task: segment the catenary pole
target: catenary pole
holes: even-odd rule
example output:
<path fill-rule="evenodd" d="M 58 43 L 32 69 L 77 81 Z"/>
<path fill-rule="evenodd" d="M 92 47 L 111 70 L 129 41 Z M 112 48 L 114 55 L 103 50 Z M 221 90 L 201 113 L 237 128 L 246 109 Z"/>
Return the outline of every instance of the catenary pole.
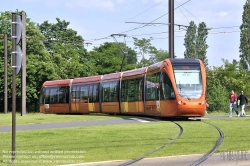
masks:
<path fill-rule="evenodd" d="M 8 43 L 7 38 L 7 34 L 4 34 L 4 113 L 7 114 L 8 104 L 8 80 L 7 82 L 8 78 L 7 80 L 8 76 L 8 63 L 7 65 L 8 61 L 7 54 Z"/>
<path fill-rule="evenodd" d="M 12 163 L 15 163 L 15 156 L 16 150 L 15 152 L 16 134 L 16 13 L 12 13 L 12 65 L 11 63 L 12 67 Z"/>
<path fill-rule="evenodd" d="M 169 0 L 169 54 L 170 58 L 174 58 L 174 0 Z"/>

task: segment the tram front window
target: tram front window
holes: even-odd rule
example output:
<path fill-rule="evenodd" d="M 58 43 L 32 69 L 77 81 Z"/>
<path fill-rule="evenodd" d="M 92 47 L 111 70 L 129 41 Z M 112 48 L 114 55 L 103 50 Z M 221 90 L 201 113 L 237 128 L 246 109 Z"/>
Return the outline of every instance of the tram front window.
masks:
<path fill-rule="evenodd" d="M 174 66 L 174 71 L 175 79 L 178 91 L 181 96 L 186 99 L 191 100 L 197 99 L 201 96 L 202 92 L 202 86 L 201 75 L 200 66 L 186 66 L 182 65 L 180 66 Z"/>

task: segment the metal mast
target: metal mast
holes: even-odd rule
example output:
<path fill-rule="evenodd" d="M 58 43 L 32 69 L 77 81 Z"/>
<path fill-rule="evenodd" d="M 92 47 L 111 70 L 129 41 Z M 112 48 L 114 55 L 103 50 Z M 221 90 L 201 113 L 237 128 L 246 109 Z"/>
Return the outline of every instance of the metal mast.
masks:
<path fill-rule="evenodd" d="M 169 54 L 170 58 L 174 58 L 174 0 L 169 0 Z"/>

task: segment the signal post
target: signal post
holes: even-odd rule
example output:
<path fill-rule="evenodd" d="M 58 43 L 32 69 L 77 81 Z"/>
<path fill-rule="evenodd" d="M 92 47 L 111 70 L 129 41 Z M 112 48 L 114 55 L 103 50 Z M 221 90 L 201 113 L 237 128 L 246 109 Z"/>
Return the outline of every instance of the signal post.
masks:
<path fill-rule="evenodd" d="M 20 42 L 22 30 L 22 26 L 21 17 L 15 13 L 12 13 L 12 26 L 11 30 L 12 48 L 11 64 L 12 68 L 12 163 L 15 163 L 15 159 L 16 149 L 15 150 L 16 142 L 16 76 L 19 72 L 21 68 L 22 58 L 22 51 L 19 45 L 17 44 Z"/>

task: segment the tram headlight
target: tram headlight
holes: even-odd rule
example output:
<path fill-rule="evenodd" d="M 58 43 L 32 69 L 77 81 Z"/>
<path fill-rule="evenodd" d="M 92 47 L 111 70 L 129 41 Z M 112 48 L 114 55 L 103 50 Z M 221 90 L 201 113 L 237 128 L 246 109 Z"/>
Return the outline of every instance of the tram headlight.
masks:
<path fill-rule="evenodd" d="M 203 106 L 204 102 L 204 101 L 202 101 L 201 103 Z"/>
<path fill-rule="evenodd" d="M 182 101 L 178 101 L 179 106 L 181 103 L 182 105 Z"/>

